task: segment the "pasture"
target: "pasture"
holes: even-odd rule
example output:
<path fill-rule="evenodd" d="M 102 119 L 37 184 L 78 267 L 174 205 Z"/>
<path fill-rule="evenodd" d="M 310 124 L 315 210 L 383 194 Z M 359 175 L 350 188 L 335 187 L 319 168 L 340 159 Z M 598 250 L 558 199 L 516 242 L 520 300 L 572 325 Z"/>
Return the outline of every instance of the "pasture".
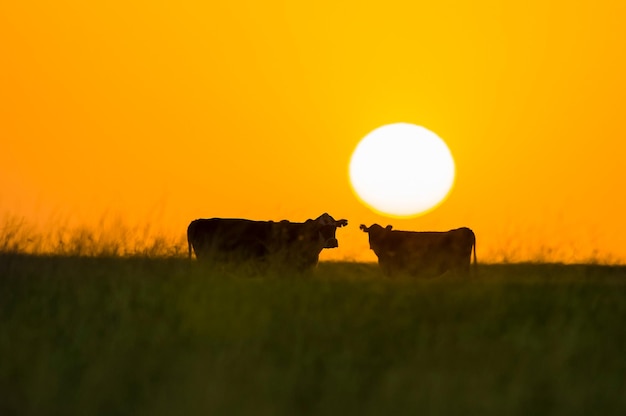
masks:
<path fill-rule="evenodd" d="M 469 414 L 492 415 L 624 415 L 626 406 L 626 268 L 617 266 L 536 264 L 479 265 L 477 276 L 468 279 L 392 280 L 383 278 L 376 264 L 322 262 L 313 273 L 298 276 L 275 271 L 260 275 L 246 265 L 236 269 L 209 269 L 180 258 L 65 257 L 7 254 L 0 256 L 0 415 L 173 415 L 450 415 Z"/>

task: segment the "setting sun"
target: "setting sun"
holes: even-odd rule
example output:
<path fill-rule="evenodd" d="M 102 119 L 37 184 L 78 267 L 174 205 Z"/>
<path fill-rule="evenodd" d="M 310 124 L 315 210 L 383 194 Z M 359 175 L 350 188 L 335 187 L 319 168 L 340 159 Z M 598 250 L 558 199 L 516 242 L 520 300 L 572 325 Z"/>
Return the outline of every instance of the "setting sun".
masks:
<path fill-rule="evenodd" d="M 364 137 L 357 146 L 351 158 L 349 169 L 350 180 L 354 191 L 361 200 L 372 209 L 382 214 L 398 217 L 416 216 L 432 209 L 444 200 L 450 191 L 454 181 L 455 167 L 451 153 L 445 143 L 434 133 L 423 127 L 406 123 L 396 123 L 379 127 Z"/>

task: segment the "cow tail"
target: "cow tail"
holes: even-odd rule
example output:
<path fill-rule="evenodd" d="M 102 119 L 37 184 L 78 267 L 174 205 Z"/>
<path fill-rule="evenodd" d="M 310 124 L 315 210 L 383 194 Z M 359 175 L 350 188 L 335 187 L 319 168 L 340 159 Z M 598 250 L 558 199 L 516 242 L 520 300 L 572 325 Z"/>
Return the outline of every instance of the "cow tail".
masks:
<path fill-rule="evenodd" d="M 193 232 L 191 223 L 187 231 L 188 251 L 188 257 L 190 261 L 192 258 L 192 230 Z"/>
<path fill-rule="evenodd" d="M 476 277 L 477 273 L 477 265 L 476 246 L 476 239 L 474 233 L 473 236 L 473 268 L 474 274 Z"/>

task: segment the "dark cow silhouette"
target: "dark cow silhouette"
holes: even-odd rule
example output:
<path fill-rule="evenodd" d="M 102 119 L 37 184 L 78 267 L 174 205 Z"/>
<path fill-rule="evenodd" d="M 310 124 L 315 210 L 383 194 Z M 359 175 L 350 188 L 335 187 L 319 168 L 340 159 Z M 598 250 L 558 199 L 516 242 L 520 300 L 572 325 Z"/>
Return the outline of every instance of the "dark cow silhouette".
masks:
<path fill-rule="evenodd" d="M 465 227 L 443 232 L 421 232 L 392 230 L 391 224 L 384 228 L 376 223 L 369 227 L 361 224 L 360 228 L 369 235 L 370 247 L 378 257 L 378 262 L 384 274 L 388 276 L 395 276 L 399 274 L 406 274 L 419 277 L 437 277 L 447 272 L 458 275 L 468 275 L 470 270 L 472 249 L 474 254 L 474 265 L 476 265 L 476 242 L 475 235 L 471 229 Z"/>
<path fill-rule="evenodd" d="M 334 248 L 339 246 L 335 235 L 337 228 L 347 225 L 347 219 L 336 220 L 325 212 L 315 220 L 309 219 L 302 223 L 296 223 L 285 220 L 279 222 L 229 218 L 196 219 L 188 225 L 187 233 L 190 259 L 193 250 L 198 260 L 214 263 L 239 263 L 243 261 L 250 261 L 267 265 L 271 264 L 301 270 L 313 268 L 318 263 L 319 255 L 324 248 Z"/>

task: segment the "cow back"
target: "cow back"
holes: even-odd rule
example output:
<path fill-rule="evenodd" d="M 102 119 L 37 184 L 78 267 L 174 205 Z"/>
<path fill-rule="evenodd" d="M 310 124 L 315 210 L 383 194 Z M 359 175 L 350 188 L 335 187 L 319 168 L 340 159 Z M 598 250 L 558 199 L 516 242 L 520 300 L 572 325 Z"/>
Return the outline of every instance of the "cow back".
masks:
<path fill-rule="evenodd" d="M 215 218 L 211 219 L 201 219 L 193 221 L 188 228 L 188 240 L 193 248 L 198 260 L 211 258 L 217 261 L 238 261 L 263 257 L 268 253 L 268 246 L 272 233 L 272 222 L 267 222 L 242 219 L 228 219 Z"/>

